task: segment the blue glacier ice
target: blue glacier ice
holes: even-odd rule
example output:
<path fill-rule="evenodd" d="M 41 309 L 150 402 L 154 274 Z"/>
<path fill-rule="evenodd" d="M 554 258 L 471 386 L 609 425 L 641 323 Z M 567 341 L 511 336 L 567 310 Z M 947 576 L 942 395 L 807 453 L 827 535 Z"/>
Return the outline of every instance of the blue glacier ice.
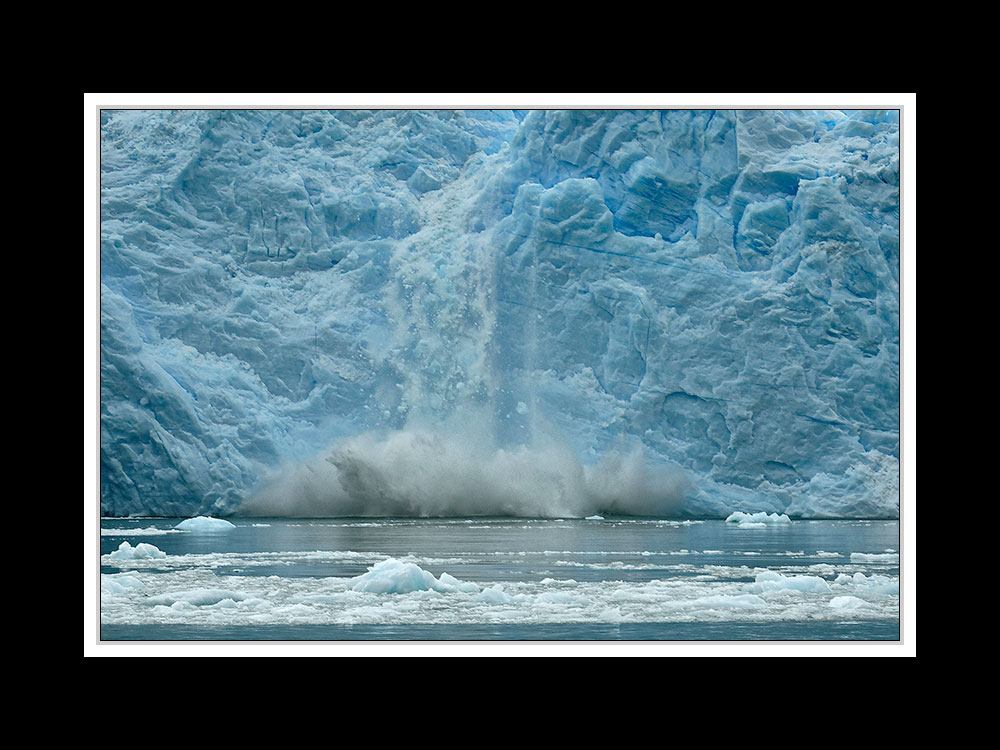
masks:
<path fill-rule="evenodd" d="M 102 110 L 100 114 L 100 505 L 105 515 L 527 515 L 561 517 L 619 514 L 727 517 L 734 512 L 811 517 L 898 517 L 900 434 L 900 128 L 898 111 L 686 110 Z"/>

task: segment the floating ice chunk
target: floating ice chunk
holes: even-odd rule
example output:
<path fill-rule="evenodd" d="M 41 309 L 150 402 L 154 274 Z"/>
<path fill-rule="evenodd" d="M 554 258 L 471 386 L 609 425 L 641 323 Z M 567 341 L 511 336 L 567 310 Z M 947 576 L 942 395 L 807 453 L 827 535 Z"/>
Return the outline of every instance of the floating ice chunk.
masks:
<path fill-rule="evenodd" d="M 372 593 L 409 593 L 414 591 L 433 590 L 437 582 L 433 575 L 412 563 L 403 563 L 394 559 L 387 559 L 370 568 L 369 572 L 353 579 L 349 585 L 350 590 Z"/>
<path fill-rule="evenodd" d="M 476 584 L 469 582 L 462 582 L 444 571 L 439 578 L 436 590 L 446 593 L 457 591 L 468 593 L 479 593 L 480 589 Z"/>
<path fill-rule="evenodd" d="M 574 606 L 578 607 L 582 606 L 586 606 L 590 604 L 590 600 L 585 597 L 566 591 L 554 591 L 552 592 L 543 592 L 534 598 L 534 603 L 540 605 Z"/>
<path fill-rule="evenodd" d="M 512 597 L 505 592 L 500 584 L 495 585 L 480 592 L 476 599 L 477 601 L 488 604 L 508 604 L 514 601 Z"/>
<path fill-rule="evenodd" d="M 872 606 L 869 603 L 858 597 L 850 595 L 835 596 L 829 603 L 831 607 L 839 609 L 845 609 L 854 610 Z"/>
<path fill-rule="evenodd" d="M 770 525 L 791 523 L 791 519 L 786 514 L 759 512 L 751 514 L 737 511 L 731 514 L 726 518 L 726 522 L 730 523 L 734 523 L 741 528 L 761 528 Z"/>
<path fill-rule="evenodd" d="M 868 594 L 883 595 L 899 595 L 899 581 L 885 576 L 874 575 L 869 577 L 859 571 L 851 576 L 842 573 L 835 579 L 834 584 L 842 586 L 851 586 Z"/>
<path fill-rule="evenodd" d="M 899 561 L 899 553 L 861 553 L 853 552 L 850 557 L 852 562 L 869 562 L 890 563 Z"/>
<path fill-rule="evenodd" d="M 155 527 L 149 527 L 145 528 L 101 528 L 101 536 L 139 536 L 164 535 L 178 533 L 177 529 L 159 529 Z"/>
<path fill-rule="evenodd" d="M 600 515 L 596 515 L 587 516 L 585 520 L 604 520 L 604 517 Z"/>
<path fill-rule="evenodd" d="M 227 520 L 203 516 L 187 519 L 177 524 L 174 528 L 196 532 L 208 532 L 225 531 L 234 528 L 236 526 Z"/>
<path fill-rule="evenodd" d="M 388 593 L 403 594 L 418 591 L 434 591 L 442 593 L 462 592 L 469 593 L 479 593 L 479 587 L 473 583 L 463 582 L 446 573 L 442 573 L 440 579 L 436 578 L 429 572 L 412 563 L 406 563 L 390 557 L 369 568 L 368 572 L 351 580 L 347 587 L 352 590 L 369 593 Z"/>
<path fill-rule="evenodd" d="M 117 550 L 109 554 L 110 559 L 116 561 L 150 559 L 158 559 L 165 558 L 167 555 L 154 545 L 146 543 L 140 543 L 134 547 L 127 541 L 123 541 Z"/>
<path fill-rule="evenodd" d="M 217 605 L 230 606 L 229 602 L 240 602 L 255 598 L 243 593 L 225 589 L 212 589 L 204 588 L 186 591 L 168 593 L 149 598 L 148 603 L 152 605 L 173 606 L 179 604 L 197 606 L 213 606 Z"/>
<path fill-rule="evenodd" d="M 747 593 L 757 594 L 772 591 L 781 591 L 785 590 L 812 593 L 823 593 L 830 592 L 829 584 L 822 577 L 807 575 L 800 575 L 786 576 L 773 571 L 766 570 L 756 574 L 755 583 L 746 585 L 744 589 Z"/>
<path fill-rule="evenodd" d="M 753 607 L 766 606 L 766 601 L 757 595 L 748 593 L 741 595 L 716 595 L 701 597 L 690 602 L 698 608 L 715 609 L 746 608 Z"/>
<path fill-rule="evenodd" d="M 101 595 L 118 595 L 125 594 L 131 591 L 144 588 L 145 584 L 140 580 L 131 575 L 126 574 L 122 575 L 109 575 L 101 574 Z"/>

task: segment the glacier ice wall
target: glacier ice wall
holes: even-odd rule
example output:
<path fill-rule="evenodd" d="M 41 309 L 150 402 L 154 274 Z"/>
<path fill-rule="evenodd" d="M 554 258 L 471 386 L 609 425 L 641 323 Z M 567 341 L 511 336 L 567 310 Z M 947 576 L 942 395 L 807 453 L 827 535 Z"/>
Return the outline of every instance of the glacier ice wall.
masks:
<path fill-rule="evenodd" d="M 899 508 L 899 124 L 897 111 L 715 111 L 105 110 L 101 116 L 100 350 L 101 509 L 108 515 L 451 513 L 589 514 L 597 511 L 724 516 L 735 510 L 804 516 L 895 517 Z"/>

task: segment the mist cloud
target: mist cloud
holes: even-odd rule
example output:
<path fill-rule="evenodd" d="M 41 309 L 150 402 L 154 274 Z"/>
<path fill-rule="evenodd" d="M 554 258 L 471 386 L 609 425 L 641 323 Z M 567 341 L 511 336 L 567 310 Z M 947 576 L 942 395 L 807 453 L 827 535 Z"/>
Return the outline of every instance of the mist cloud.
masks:
<path fill-rule="evenodd" d="M 669 516 L 681 509 L 688 483 L 679 468 L 650 464 L 642 448 L 607 455 L 596 464 L 584 465 L 563 442 L 551 437 L 539 437 L 530 445 L 499 447 L 472 426 L 460 429 L 424 428 L 365 433 L 342 440 L 308 461 L 283 468 L 246 502 L 240 511 L 245 515 L 317 517 L 368 516 L 461 517 L 472 516 L 583 517 L 597 513 L 632 515 Z"/>

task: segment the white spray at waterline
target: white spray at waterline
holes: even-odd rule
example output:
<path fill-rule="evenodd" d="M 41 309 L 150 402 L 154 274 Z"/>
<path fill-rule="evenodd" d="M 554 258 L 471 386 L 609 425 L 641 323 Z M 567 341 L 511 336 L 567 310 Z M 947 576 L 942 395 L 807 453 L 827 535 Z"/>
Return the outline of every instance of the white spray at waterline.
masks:
<path fill-rule="evenodd" d="M 598 513 L 667 516 L 678 513 L 688 488 L 683 474 L 674 467 L 649 465 L 641 448 L 626 454 L 610 454 L 594 465 L 583 465 L 563 442 L 547 437 L 537 438 L 533 444 L 500 448 L 473 430 L 409 429 L 387 432 L 369 432 L 343 440 L 315 458 L 285 470 L 244 505 L 243 512 L 250 515 L 310 516 L 459 516 L 584 517 Z"/>

